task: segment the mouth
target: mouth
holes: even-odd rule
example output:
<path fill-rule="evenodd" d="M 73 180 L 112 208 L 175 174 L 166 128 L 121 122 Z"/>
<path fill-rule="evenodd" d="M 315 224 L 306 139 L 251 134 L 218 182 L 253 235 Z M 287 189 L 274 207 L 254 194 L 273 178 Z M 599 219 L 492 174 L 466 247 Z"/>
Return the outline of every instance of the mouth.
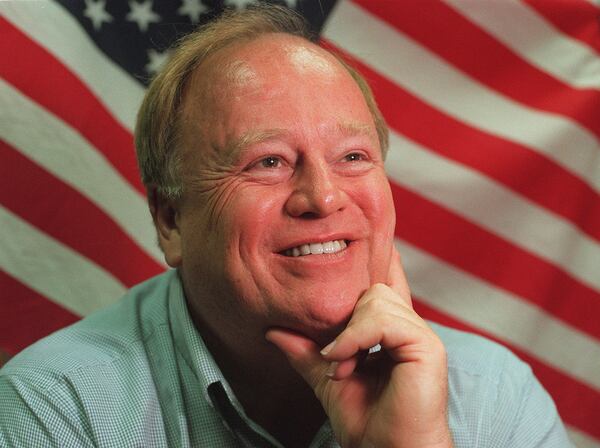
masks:
<path fill-rule="evenodd" d="M 323 242 L 313 242 L 304 244 L 284 250 L 279 254 L 289 257 L 298 257 L 311 255 L 334 254 L 346 250 L 350 241 L 342 239 L 338 240 L 335 240 Z"/>

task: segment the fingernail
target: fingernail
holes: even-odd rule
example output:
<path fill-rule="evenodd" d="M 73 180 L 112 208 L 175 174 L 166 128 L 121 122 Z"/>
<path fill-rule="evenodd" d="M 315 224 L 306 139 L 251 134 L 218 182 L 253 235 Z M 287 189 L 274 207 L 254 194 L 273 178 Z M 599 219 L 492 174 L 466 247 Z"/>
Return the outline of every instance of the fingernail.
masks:
<path fill-rule="evenodd" d="M 335 374 L 336 371 L 339 364 L 338 362 L 332 362 L 329 366 L 326 372 L 326 376 L 332 378 Z"/>
<path fill-rule="evenodd" d="M 333 348 L 336 343 L 335 339 L 334 341 L 330 343 L 321 350 L 320 353 L 323 355 L 327 355 Z"/>

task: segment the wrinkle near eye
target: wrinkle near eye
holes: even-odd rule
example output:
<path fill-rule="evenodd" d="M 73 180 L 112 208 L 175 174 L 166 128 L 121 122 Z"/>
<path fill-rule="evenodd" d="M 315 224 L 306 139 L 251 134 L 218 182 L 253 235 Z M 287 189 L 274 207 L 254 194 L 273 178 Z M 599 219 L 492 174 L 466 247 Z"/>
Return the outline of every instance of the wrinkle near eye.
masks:
<path fill-rule="evenodd" d="M 188 175 L 184 177 L 185 190 L 195 194 L 206 194 L 226 183 L 232 176 L 229 170 L 223 170 L 218 172 L 211 170 L 201 170 L 203 171 L 198 171 L 193 175 Z"/>
<path fill-rule="evenodd" d="M 185 195 L 188 196 L 189 206 L 202 208 L 202 213 L 206 215 L 209 228 L 207 230 L 212 231 L 216 229 L 221 221 L 225 207 L 235 195 L 237 191 L 242 185 L 242 180 L 235 176 L 216 176 L 210 179 L 200 176 L 195 176 L 186 180 L 186 191 Z"/>
<path fill-rule="evenodd" d="M 226 185 L 225 188 L 216 189 L 216 194 L 209 198 L 207 205 L 208 207 L 210 230 L 214 230 L 222 220 L 222 216 L 226 205 L 230 202 L 230 198 L 234 196 L 237 189 L 241 186 L 241 182 L 236 182 L 236 179 L 230 179 L 229 185 Z"/>

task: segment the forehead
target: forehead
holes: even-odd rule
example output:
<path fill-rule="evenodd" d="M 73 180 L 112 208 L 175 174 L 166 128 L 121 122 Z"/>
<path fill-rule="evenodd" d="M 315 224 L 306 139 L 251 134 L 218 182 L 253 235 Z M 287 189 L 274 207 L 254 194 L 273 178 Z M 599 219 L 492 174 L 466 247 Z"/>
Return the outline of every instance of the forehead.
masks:
<path fill-rule="evenodd" d="M 302 121 L 312 123 L 321 130 L 328 127 L 332 130 L 351 130 L 373 131 L 373 121 L 360 90 L 350 75 L 335 57 L 316 45 L 298 37 L 280 34 L 269 34 L 246 43 L 236 44 L 221 50 L 207 58 L 193 74 L 184 99 L 185 131 L 201 132 L 206 136 L 228 123 L 239 130 L 240 134 L 227 136 L 238 140 L 244 132 L 279 128 L 287 129 Z"/>
<path fill-rule="evenodd" d="M 231 82 L 240 87 L 256 82 L 265 69 L 274 72 L 290 71 L 299 76 L 316 77 L 333 80 L 339 73 L 339 63 L 329 54 L 319 47 L 305 40 L 292 36 L 273 34 L 256 39 L 241 46 L 237 46 L 222 53 L 216 63 L 220 63 L 220 67 L 225 81 Z"/>
<path fill-rule="evenodd" d="M 349 76 L 335 57 L 316 45 L 304 39 L 295 36 L 277 33 L 270 33 L 249 41 L 230 45 L 207 57 L 193 73 L 187 91 L 201 93 L 205 96 L 216 95 L 220 98 L 225 94 L 263 88 L 265 83 L 284 77 L 302 77 L 307 80 L 314 80 L 334 82 L 344 76 Z"/>

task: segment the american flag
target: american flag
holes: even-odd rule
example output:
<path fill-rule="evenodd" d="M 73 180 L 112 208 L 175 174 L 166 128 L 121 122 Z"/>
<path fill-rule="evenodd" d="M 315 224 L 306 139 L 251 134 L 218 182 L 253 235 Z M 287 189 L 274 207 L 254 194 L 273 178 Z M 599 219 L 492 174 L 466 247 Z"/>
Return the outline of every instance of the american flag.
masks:
<path fill-rule="evenodd" d="M 600 447 L 600 146 L 600 4 L 594 0 L 467 0 L 327 1 L 287 0 L 287 4 L 308 16 L 327 47 L 335 49 L 356 65 L 370 82 L 391 130 L 391 147 L 386 164 L 395 199 L 398 218 L 396 234 L 414 294 L 417 311 L 428 319 L 484 335 L 506 345 L 532 366 L 535 373 L 553 397 L 575 443 L 582 447 Z M 0 176 L 0 351 L 0 362 L 36 340 L 118 299 L 128 287 L 164 270 L 135 163 L 132 134 L 136 113 L 148 81 L 168 56 L 169 43 L 226 7 L 243 8 L 253 1 L 49 0 L 0 2 Z"/>

